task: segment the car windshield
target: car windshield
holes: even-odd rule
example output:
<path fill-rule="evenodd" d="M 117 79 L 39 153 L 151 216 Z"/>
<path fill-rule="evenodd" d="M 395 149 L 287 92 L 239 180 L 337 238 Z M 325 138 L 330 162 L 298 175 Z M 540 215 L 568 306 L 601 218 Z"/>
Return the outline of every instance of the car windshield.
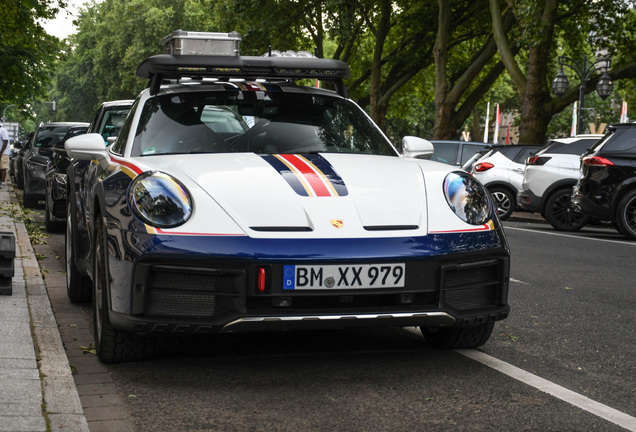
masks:
<path fill-rule="evenodd" d="M 137 130 L 131 155 L 136 156 L 167 154 L 249 152 L 264 154 L 339 152 L 398 156 L 388 142 L 363 112 L 352 102 L 331 96 L 277 91 L 214 91 L 162 95 L 148 100 L 145 104 Z"/>
<path fill-rule="evenodd" d="M 71 127 L 70 125 L 64 126 L 48 126 L 43 126 L 39 129 L 35 143 L 35 147 L 52 147 L 56 143 L 61 141 Z"/>

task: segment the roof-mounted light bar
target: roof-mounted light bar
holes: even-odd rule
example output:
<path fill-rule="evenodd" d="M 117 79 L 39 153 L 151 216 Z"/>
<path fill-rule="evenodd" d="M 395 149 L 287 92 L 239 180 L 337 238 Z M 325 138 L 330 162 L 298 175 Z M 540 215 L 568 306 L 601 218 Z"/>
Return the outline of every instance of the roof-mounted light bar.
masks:
<path fill-rule="evenodd" d="M 185 77 L 243 78 L 247 80 L 266 79 L 316 79 L 334 82 L 338 94 L 348 97 L 342 80 L 350 77 L 348 64 L 337 60 L 308 57 L 274 56 L 270 57 L 240 56 L 224 56 L 158 55 L 146 59 L 137 69 L 136 75 L 150 80 L 151 94 L 157 94 L 162 79 L 178 79 Z"/>

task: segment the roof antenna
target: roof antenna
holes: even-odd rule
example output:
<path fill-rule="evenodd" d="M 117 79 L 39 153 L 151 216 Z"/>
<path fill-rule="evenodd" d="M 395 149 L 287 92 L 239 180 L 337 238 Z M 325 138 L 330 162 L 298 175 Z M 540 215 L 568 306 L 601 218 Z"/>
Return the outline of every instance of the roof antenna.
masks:
<path fill-rule="evenodd" d="M 317 48 L 315 45 L 314 50 L 314 57 L 317 57 Z"/>
<path fill-rule="evenodd" d="M 258 51 L 256 48 L 254 51 L 254 55 L 257 56 L 258 56 Z"/>
<path fill-rule="evenodd" d="M 272 53 L 271 47 L 271 43 L 269 46 L 269 57 L 271 57 L 271 51 Z"/>

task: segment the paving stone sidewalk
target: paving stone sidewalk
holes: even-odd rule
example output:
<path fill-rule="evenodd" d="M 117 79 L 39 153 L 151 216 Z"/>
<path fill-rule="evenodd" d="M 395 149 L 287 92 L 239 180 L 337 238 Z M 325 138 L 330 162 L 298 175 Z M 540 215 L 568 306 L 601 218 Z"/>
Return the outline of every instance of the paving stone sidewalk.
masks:
<path fill-rule="evenodd" d="M 0 189 L 0 231 L 12 232 L 16 239 L 16 257 L 14 261 L 15 274 L 12 282 L 12 295 L 0 295 L 0 432 L 34 432 L 47 431 L 47 422 L 51 431 L 89 431 L 86 419 L 43 279 L 20 212 L 20 208 L 11 184 L 7 181 L 7 188 Z"/>

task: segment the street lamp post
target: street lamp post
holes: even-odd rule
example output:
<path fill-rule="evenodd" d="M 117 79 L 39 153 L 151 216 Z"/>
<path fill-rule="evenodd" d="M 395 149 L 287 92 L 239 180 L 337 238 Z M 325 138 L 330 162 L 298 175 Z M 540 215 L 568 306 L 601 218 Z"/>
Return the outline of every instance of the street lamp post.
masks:
<path fill-rule="evenodd" d="M 7 109 L 11 107 L 15 107 L 17 105 L 11 104 L 6 107 L 5 108 L 3 112 L 2 119 L 1 117 L 2 122 L 5 122 L 6 120 L 5 114 Z"/>
<path fill-rule="evenodd" d="M 561 69 L 555 78 L 552 83 L 552 90 L 558 97 L 562 97 L 566 93 L 569 88 L 569 82 L 563 70 L 563 66 L 568 66 L 576 72 L 581 82 L 580 88 L 577 127 L 577 135 L 582 132 L 584 103 L 586 90 L 586 81 L 598 70 L 605 69 L 605 73 L 602 75 L 597 84 L 597 92 L 603 101 L 611 94 L 613 88 L 613 84 L 607 71 L 611 66 L 611 59 L 607 58 L 591 62 L 587 60 L 587 55 L 580 63 L 566 56 L 559 56 L 558 59 Z M 599 63 L 605 63 L 601 67 Z"/>

